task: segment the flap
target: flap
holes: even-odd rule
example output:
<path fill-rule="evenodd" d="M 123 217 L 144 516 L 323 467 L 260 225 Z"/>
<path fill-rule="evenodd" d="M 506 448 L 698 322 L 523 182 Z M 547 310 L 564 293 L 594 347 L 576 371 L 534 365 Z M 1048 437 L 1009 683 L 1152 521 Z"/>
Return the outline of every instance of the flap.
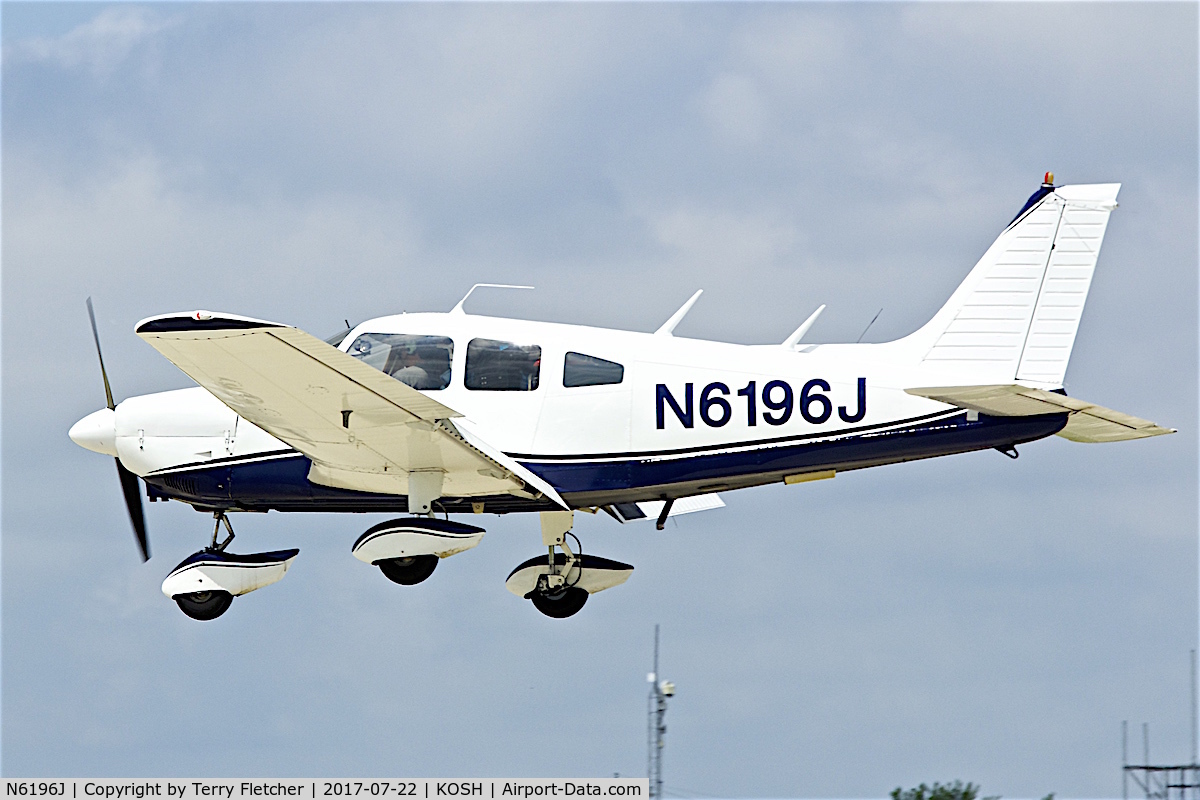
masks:
<path fill-rule="evenodd" d="M 656 520 L 664 505 L 664 500 L 629 503 L 622 503 L 611 505 L 616 517 L 623 523 L 647 519 Z M 725 507 L 725 504 L 717 493 L 712 493 L 675 499 L 667 518 L 689 513 Z"/>
<path fill-rule="evenodd" d="M 1128 440 L 1173 433 L 1175 429 L 1161 427 L 1152 422 L 1057 393 L 1015 384 L 931 387 L 905 389 L 906 393 L 994 416 L 1029 416 L 1058 413 L 1070 413 L 1067 424 L 1057 435 L 1073 441 L 1091 443 Z"/>
<path fill-rule="evenodd" d="M 187 374 L 240 415 L 314 461 L 309 479 L 325 486 L 390 494 L 408 494 L 409 471 L 443 471 L 443 496 L 468 497 L 507 493 L 528 496 L 525 477 L 466 441 L 449 420 L 461 414 L 305 332 L 289 326 L 233 315 L 198 312 L 155 317 L 139 322 L 135 332 Z M 562 502 L 547 484 L 533 489 Z"/>

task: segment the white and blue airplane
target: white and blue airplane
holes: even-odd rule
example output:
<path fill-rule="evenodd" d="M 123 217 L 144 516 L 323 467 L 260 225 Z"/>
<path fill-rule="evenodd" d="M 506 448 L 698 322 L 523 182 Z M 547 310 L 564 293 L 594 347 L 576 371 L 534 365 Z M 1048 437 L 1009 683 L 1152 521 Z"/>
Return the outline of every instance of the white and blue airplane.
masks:
<path fill-rule="evenodd" d="M 216 517 L 211 544 L 182 562 L 164 581 L 163 590 L 191 618 L 213 619 L 229 608 L 233 598 L 281 579 L 298 550 L 236 555 L 225 550 L 234 536 L 227 514 L 237 511 L 394 512 L 409 515 L 372 527 L 353 544 L 352 553 L 400 585 L 427 579 L 441 559 L 476 546 L 484 530 L 449 518 L 453 514 L 539 513 L 545 553 L 516 567 L 506 586 L 553 618 L 573 615 L 591 594 L 624 582 L 634 567 L 583 553 L 571 531 L 575 511 L 605 512 L 621 522 L 667 517 L 723 505 L 717 493 L 764 484 L 812 481 L 867 467 L 989 449 L 1017 458 L 1016 446 L 1056 434 L 1077 442 L 1110 442 L 1169 434 L 1172 430 L 1068 396 L 1062 385 L 1110 213 L 1115 208 L 1119 184 L 1055 186 L 1050 174 L 931 321 L 909 336 L 881 344 L 802 344 L 823 306 L 780 344 L 748 346 L 676 337 L 671 333 L 699 296 L 699 291 L 653 334 L 467 314 L 461 302 L 447 313 L 402 314 L 369 320 L 324 341 L 287 325 L 226 313 L 199 311 L 147 317 L 134 331 L 200 386 L 114 401 L 100 360 L 109 405 L 74 424 L 69 435 L 80 446 L 115 458 L 142 556 L 149 556 L 138 478 L 151 501 L 179 500 Z"/>

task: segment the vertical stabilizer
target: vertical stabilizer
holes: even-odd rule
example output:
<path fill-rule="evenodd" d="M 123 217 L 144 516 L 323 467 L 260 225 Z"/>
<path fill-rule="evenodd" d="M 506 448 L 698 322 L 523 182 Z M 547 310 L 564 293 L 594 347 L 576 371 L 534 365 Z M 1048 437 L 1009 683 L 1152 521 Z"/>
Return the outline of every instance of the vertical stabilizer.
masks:
<path fill-rule="evenodd" d="M 1062 384 L 1109 217 L 1116 204 L 1119 183 L 1054 187 L 1044 184 L 997 239 L 931 322 L 902 341 L 918 353 L 923 367 L 951 375 L 961 384 L 1019 382 L 1052 389 Z"/>

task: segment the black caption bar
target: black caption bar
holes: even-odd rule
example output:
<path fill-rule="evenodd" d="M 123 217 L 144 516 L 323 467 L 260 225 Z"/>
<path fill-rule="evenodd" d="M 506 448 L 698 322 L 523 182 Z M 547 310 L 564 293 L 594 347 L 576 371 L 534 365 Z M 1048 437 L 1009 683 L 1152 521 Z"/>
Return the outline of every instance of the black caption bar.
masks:
<path fill-rule="evenodd" d="M 304 798 L 308 800 L 343 798 L 479 798 L 506 800 L 533 800 L 537 798 L 631 798 L 645 800 L 649 795 L 648 778 L 605 778 L 601 779 L 369 779 L 322 780 L 306 779 L 103 779 L 31 780 L 7 779 L 3 781 L 5 798 L 70 798 L 74 800 L 147 800 L 154 797 L 172 800 L 265 800 L 277 798 Z"/>

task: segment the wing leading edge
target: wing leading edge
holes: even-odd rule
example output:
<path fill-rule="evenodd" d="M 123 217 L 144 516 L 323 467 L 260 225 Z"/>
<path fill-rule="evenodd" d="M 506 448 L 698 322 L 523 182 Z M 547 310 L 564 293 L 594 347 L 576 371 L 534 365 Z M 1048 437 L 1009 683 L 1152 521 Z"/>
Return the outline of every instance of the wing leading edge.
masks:
<path fill-rule="evenodd" d="M 1057 435 L 1076 442 L 1095 443 L 1129 440 L 1174 433 L 1175 429 L 1161 427 L 1152 422 L 1061 394 L 1015 384 L 912 388 L 904 390 L 911 395 L 925 397 L 954 406 L 995 416 L 1031 416 L 1064 412 L 1069 414 L 1067 425 Z"/>
<path fill-rule="evenodd" d="M 475 497 L 503 494 L 535 498 L 539 493 L 565 509 L 566 505 L 550 485 L 482 440 L 478 434 L 453 422 L 463 415 L 309 334 L 291 326 L 233 315 L 198 312 L 155 316 L 139 322 L 134 331 L 189 376 L 241 416 L 307 456 L 314 463 L 308 477 L 315 483 L 336 488 L 407 496 L 410 472 L 442 472 L 442 496 Z"/>

